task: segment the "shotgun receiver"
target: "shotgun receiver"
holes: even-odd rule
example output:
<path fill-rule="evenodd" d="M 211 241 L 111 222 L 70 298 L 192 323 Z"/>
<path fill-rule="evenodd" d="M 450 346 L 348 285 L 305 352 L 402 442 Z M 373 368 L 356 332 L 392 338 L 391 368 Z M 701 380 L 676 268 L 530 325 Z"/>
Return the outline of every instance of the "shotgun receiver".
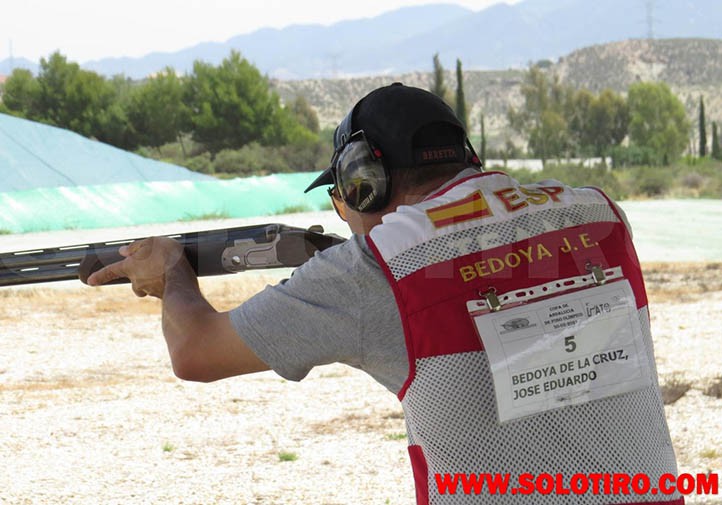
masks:
<path fill-rule="evenodd" d="M 251 269 L 262 269 L 299 266 L 312 257 L 316 252 L 346 241 L 342 237 L 332 234 L 324 234 L 321 225 L 305 229 L 279 224 L 265 224 L 252 226 L 168 235 L 182 244 L 187 258 L 198 276 L 208 276 L 239 272 Z M 0 253 L 0 287 L 5 286 L 78 279 L 85 282 L 92 273 L 107 265 L 124 259 L 118 252 L 119 247 L 139 239 L 124 240 L 14 252 Z M 127 283 L 128 279 L 119 279 L 111 283 Z"/>

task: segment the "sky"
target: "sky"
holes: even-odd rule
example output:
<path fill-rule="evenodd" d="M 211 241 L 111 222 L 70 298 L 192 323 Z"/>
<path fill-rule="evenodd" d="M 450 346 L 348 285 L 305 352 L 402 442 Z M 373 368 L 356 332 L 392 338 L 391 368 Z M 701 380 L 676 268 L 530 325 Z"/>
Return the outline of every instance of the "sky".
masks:
<path fill-rule="evenodd" d="M 335 0 L 127 0 L 120 2 L 107 2 L 100 0 L 0 0 L 0 61 L 12 56 L 36 61 L 58 50 L 70 60 L 81 63 L 100 58 L 125 56 L 138 57 L 156 51 L 174 51 L 203 42 L 222 42 L 234 36 L 266 27 L 281 28 L 288 25 L 316 23 L 327 25 L 342 20 L 370 17 L 402 7 L 432 3 L 452 3 L 478 11 L 497 3 L 516 3 L 520 0 L 439 0 L 435 1 L 411 0 L 365 0 L 361 1 Z"/>

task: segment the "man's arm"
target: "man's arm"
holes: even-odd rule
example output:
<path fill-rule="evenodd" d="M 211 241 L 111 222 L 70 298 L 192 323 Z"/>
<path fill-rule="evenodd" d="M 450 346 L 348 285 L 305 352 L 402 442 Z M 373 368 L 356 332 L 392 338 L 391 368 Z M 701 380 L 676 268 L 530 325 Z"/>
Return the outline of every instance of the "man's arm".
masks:
<path fill-rule="evenodd" d="M 126 277 L 131 280 L 133 291 L 139 296 L 151 295 L 162 299 L 163 330 L 175 375 L 186 380 L 208 382 L 232 376 L 267 370 L 270 369 L 239 337 L 232 326 L 227 312 L 219 313 L 202 296 L 195 273 L 185 257 L 182 246 L 176 241 L 165 238 L 153 238 L 132 243 L 119 251 L 126 258 L 100 270 L 87 279 L 89 285 L 100 285 L 121 277 Z"/>
<path fill-rule="evenodd" d="M 174 372 L 181 379 L 194 381 L 209 382 L 233 376 L 268 370 L 268 366 L 256 356 L 237 334 L 232 326 L 227 312 L 217 312 L 203 297 L 199 288 L 197 278 L 188 264 L 187 268 L 179 262 L 178 266 L 167 271 L 163 297 L 162 326 Z"/>

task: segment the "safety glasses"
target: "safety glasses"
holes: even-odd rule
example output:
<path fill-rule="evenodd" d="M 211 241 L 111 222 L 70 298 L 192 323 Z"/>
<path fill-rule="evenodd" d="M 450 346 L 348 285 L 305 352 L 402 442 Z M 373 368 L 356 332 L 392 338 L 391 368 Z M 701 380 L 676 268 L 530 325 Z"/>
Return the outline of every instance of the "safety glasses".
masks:
<path fill-rule="evenodd" d="M 326 189 L 331 199 L 334 209 L 341 220 L 345 222 L 347 221 L 346 216 L 346 209 L 343 201 L 338 193 L 337 188 L 334 186 Z"/>

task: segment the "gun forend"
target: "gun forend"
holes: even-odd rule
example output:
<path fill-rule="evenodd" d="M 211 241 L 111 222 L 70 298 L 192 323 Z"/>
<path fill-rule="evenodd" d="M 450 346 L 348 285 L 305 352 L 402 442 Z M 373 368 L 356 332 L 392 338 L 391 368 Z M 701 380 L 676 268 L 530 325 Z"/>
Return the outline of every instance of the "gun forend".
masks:
<path fill-rule="evenodd" d="M 184 247 L 185 254 L 197 275 L 208 276 L 239 272 L 251 269 L 262 269 L 299 266 L 312 257 L 316 252 L 343 242 L 343 238 L 333 234 L 324 234 L 322 227 L 316 226 L 306 229 L 276 223 L 260 225 L 185 233 L 167 236 L 180 242 Z M 4 253 L 0 253 L 0 287 L 75 279 L 85 282 L 92 273 L 107 265 L 124 259 L 118 252 L 119 247 L 139 239 L 114 241 Z M 113 283 L 125 283 L 128 279 L 119 279 Z"/>

